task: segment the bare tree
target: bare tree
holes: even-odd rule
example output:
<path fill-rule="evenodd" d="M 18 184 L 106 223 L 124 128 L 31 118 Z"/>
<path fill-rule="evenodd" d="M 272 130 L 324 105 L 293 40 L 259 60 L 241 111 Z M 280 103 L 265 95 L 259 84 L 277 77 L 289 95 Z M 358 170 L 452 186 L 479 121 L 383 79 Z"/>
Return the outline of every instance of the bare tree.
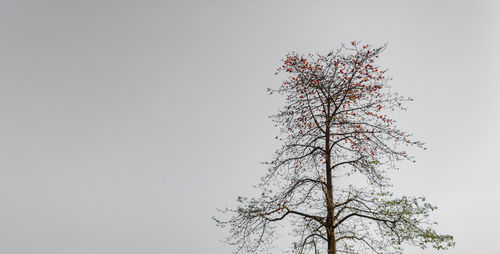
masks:
<path fill-rule="evenodd" d="M 272 119 L 282 130 L 277 138 L 284 144 L 275 153 L 273 160 L 267 163 L 269 169 L 258 186 L 263 193 L 257 198 L 238 197 L 240 205 L 235 209 L 226 209 L 221 212 L 232 214 L 230 218 L 224 219 L 213 218 L 220 227 L 228 226 L 230 233 L 227 242 L 236 246 L 236 252 L 266 252 L 275 238 L 276 226 L 284 223 L 292 228 L 295 241 L 291 249 L 291 253 L 402 253 L 402 244 L 406 243 L 424 248 L 430 245 L 438 250 L 454 246 L 453 236 L 436 233 L 432 226 L 436 223 L 429 221 L 429 213 L 437 208 L 425 202 L 424 197 L 396 197 L 389 191 L 390 185 L 385 169 L 395 169 L 395 162 L 414 159 L 403 150 L 410 146 L 423 147 L 423 143 L 410 139 L 410 135 L 395 126 L 395 121 L 385 114 L 395 109 L 405 109 L 403 104 L 412 99 L 403 97 L 390 89 L 385 70 L 376 65 L 376 60 L 385 47 L 375 47 L 354 42 L 325 55 L 301 55 L 293 53 L 287 55 L 277 73 L 285 73 L 287 77 L 281 86 L 268 92 L 284 95 L 286 99 L 285 106 Z"/>

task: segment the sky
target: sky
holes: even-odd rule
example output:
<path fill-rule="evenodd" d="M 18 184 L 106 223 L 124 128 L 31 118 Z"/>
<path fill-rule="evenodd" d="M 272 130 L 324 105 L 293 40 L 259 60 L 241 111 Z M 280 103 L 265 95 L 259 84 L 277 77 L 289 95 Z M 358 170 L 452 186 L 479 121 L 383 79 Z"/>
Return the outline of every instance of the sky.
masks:
<path fill-rule="evenodd" d="M 500 76 L 500 4 L 495 1 L 150 1 L 112 1 L 0 0 L 0 253 L 23 254 L 231 253 L 232 248 L 220 242 L 227 233 L 214 226 L 211 216 L 217 215 L 216 209 L 234 206 L 236 196 L 256 193 L 252 188 L 267 169 L 259 162 L 269 160 L 279 144 L 273 139 L 278 131 L 268 117 L 282 105 L 282 98 L 267 95 L 266 88 L 279 86 L 282 78 L 273 74 L 286 52 L 325 53 L 353 40 L 379 45 L 389 43 L 379 62 L 388 68 L 394 89 L 415 99 L 408 110 L 394 115 L 400 127 L 426 143 L 427 150 L 414 151 L 417 164 L 403 163 L 392 178 L 396 193 L 423 195 L 439 208 L 431 217 L 438 222 L 437 231 L 455 235 L 457 246 L 446 252 L 408 248 L 406 253 L 499 253 L 500 205 L 496 196 L 500 193 L 498 157 L 500 153 L 500 89 L 498 83 Z"/>

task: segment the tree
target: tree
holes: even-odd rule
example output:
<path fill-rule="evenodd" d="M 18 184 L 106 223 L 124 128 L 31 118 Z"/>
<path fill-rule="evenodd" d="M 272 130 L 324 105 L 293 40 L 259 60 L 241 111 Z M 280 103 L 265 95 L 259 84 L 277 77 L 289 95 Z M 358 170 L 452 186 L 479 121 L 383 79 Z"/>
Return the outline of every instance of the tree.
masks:
<path fill-rule="evenodd" d="M 389 191 L 390 185 L 386 170 L 396 168 L 397 161 L 414 159 L 404 151 L 410 146 L 424 148 L 422 142 L 412 140 L 409 134 L 397 128 L 394 120 L 387 116 L 389 111 L 397 109 L 405 110 L 404 103 L 412 100 L 399 95 L 389 88 L 386 70 L 376 65 L 376 60 L 385 47 L 376 47 L 353 42 L 325 55 L 301 55 L 294 52 L 287 55 L 277 73 L 285 73 L 287 77 L 280 87 L 268 90 L 271 94 L 276 93 L 285 96 L 285 106 L 271 118 L 280 128 L 279 140 L 284 144 L 275 153 L 273 160 L 267 163 L 268 171 L 257 186 L 262 194 L 257 198 L 238 197 L 239 206 L 235 209 L 226 209 L 221 212 L 233 215 L 227 219 L 213 218 L 220 227 L 228 226 L 230 233 L 227 242 L 236 246 L 236 253 L 267 251 L 275 237 L 277 224 L 291 226 L 295 241 L 292 245 L 292 253 L 402 253 L 402 243 L 426 247 L 430 245 L 437 249 L 446 249 L 455 245 L 452 236 L 437 233 L 432 227 L 435 223 L 429 220 L 429 215 L 436 207 L 426 202 L 424 197 L 396 197 Z"/>

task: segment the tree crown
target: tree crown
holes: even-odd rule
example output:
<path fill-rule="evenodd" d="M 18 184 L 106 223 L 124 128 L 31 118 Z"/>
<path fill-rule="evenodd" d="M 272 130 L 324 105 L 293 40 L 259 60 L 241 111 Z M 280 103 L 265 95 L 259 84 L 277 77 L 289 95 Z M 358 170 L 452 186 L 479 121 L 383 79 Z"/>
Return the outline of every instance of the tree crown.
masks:
<path fill-rule="evenodd" d="M 287 54 L 277 73 L 285 73 L 286 77 L 282 85 L 268 91 L 285 96 L 285 105 L 271 118 L 280 129 L 279 139 L 283 145 L 275 153 L 273 160 L 267 162 L 268 170 L 258 187 L 263 191 L 259 198 L 237 198 L 241 206 L 231 211 L 235 215 L 229 220 L 216 220 L 219 226 L 230 225 L 230 234 L 228 242 L 237 246 L 236 251 L 256 251 L 268 248 L 275 236 L 275 224 L 287 221 L 293 229 L 296 240 L 292 245 L 292 253 L 316 252 L 326 248 L 321 242 L 327 242 L 328 254 L 340 251 L 347 253 L 402 253 L 402 243 L 417 245 L 423 248 L 429 244 L 438 249 L 445 249 L 454 245 L 453 236 L 437 234 L 431 227 L 434 223 L 428 220 L 430 212 L 437 208 L 425 202 L 423 197 L 395 197 L 387 190 L 390 186 L 385 170 L 395 167 L 397 161 L 414 159 L 404 150 L 409 146 L 423 147 L 423 142 L 411 140 L 411 135 L 399 129 L 388 115 L 391 110 L 405 109 L 404 103 L 412 100 L 392 91 L 388 83 L 387 71 L 376 64 L 378 56 L 385 48 L 352 42 L 350 46 L 344 46 L 325 55 L 300 55 L 294 52 Z M 355 175 L 368 179 L 366 184 L 361 186 L 348 182 Z"/>

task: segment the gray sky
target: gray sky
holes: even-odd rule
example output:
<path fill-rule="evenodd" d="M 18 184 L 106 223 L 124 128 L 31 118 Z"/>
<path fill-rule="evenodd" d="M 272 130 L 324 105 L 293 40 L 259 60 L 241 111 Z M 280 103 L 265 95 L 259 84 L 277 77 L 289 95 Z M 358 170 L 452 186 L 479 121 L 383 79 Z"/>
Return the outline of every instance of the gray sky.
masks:
<path fill-rule="evenodd" d="M 378 45 L 388 41 L 389 45 L 380 62 L 389 68 L 395 90 L 416 99 L 407 112 L 395 115 L 401 126 L 427 143 L 429 150 L 416 152 L 417 164 L 403 164 L 393 178 L 397 192 L 425 196 L 440 208 L 433 216 L 439 223 L 438 230 L 456 235 L 457 247 L 446 253 L 499 253 L 500 205 L 496 196 L 500 192 L 498 163 L 500 136 L 499 80 L 500 76 L 500 4 L 495 1 L 283 1 L 191 1 L 109 1 L 1 0 L 0 5 L 0 253 L 21 254 L 231 253 L 231 248 L 219 242 L 225 234 L 210 221 L 217 207 L 233 206 L 236 195 L 252 194 L 251 187 L 266 170 L 259 162 L 270 159 L 277 145 L 273 138 L 278 131 L 266 116 L 278 110 L 281 100 L 264 92 L 267 87 L 280 85 L 280 78 L 272 75 L 287 51 L 324 53 L 354 39 Z M 439 253 L 410 248 L 407 253 Z"/>

